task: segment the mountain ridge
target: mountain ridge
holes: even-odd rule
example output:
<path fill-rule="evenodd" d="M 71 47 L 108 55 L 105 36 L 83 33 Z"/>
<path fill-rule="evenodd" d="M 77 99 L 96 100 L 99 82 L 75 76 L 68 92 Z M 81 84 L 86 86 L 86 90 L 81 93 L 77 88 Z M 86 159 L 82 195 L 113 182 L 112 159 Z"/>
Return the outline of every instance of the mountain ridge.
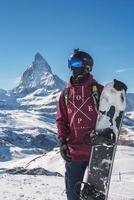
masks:
<path fill-rule="evenodd" d="M 50 66 L 46 60 L 43 57 L 40 53 L 36 53 L 34 60 L 28 67 L 24 73 L 23 74 L 21 78 L 21 80 L 19 84 L 14 90 L 16 92 L 20 93 L 24 92 L 25 94 L 28 93 L 32 92 L 39 88 L 46 88 L 46 90 L 50 90 L 59 88 L 60 90 L 64 88 L 66 83 L 58 77 L 59 76 L 53 74 Z M 58 82 L 57 80 L 58 78 Z"/>

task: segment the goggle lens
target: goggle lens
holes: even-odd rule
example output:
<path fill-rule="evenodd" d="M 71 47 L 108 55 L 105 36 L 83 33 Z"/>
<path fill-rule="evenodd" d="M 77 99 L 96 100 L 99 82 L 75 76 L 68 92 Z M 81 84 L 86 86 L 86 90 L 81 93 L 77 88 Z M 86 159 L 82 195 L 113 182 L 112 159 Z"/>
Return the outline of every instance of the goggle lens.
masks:
<path fill-rule="evenodd" d="M 72 58 L 68 60 L 68 67 L 71 68 L 78 68 L 83 67 L 83 64 L 81 60 L 74 58 Z"/>

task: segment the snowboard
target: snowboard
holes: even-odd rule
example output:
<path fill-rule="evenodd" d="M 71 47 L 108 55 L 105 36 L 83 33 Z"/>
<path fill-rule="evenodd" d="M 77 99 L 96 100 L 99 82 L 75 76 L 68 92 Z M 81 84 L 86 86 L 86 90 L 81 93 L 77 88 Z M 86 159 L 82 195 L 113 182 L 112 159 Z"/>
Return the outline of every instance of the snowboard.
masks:
<path fill-rule="evenodd" d="M 80 197 L 81 200 L 108 200 L 108 195 L 111 176 L 113 165 L 118 140 L 121 126 L 126 105 L 126 93 L 127 87 L 124 83 L 114 79 L 113 82 L 107 84 L 102 91 L 100 98 L 96 127 L 95 131 L 91 134 L 92 142 L 92 146 L 91 155 L 88 167 L 87 166 L 83 180 L 81 184 Z"/>

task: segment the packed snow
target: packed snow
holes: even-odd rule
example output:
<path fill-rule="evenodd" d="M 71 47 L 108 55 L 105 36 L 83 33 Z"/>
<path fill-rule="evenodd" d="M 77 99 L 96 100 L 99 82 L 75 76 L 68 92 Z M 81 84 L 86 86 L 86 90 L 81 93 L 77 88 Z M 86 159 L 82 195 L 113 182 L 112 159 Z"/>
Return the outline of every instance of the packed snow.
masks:
<path fill-rule="evenodd" d="M 65 188 L 64 179 L 64 162 L 60 156 L 59 149 L 57 148 L 52 151 L 48 153 L 38 156 L 30 156 L 24 159 L 16 160 L 9 161 L 4 163 L 2 161 L 0 164 L 1 168 L 0 169 L 0 199 L 11 200 L 11 199 L 16 200 L 54 200 L 52 199 L 59 200 L 66 200 Z M 109 194 L 109 200 L 134 200 L 134 158 L 134 147 L 118 146 L 118 147 L 114 164 L 113 172 L 111 182 Z M 27 175 L 18 174 L 16 175 L 5 173 L 5 169 L 12 169 L 16 167 L 23 167 L 26 169 L 35 169 L 41 167 L 52 172 L 57 172 L 63 176 L 55 176 L 51 174 L 49 175 Z"/>

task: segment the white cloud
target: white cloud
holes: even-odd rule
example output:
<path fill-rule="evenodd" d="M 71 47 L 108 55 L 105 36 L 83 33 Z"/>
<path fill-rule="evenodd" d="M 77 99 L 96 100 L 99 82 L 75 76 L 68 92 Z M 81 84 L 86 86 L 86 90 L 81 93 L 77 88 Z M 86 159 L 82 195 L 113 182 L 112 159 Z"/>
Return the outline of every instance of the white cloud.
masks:
<path fill-rule="evenodd" d="M 133 71 L 134 69 L 134 68 L 121 68 L 123 69 L 119 69 L 114 72 L 117 73 L 121 73 L 129 71 Z"/>

